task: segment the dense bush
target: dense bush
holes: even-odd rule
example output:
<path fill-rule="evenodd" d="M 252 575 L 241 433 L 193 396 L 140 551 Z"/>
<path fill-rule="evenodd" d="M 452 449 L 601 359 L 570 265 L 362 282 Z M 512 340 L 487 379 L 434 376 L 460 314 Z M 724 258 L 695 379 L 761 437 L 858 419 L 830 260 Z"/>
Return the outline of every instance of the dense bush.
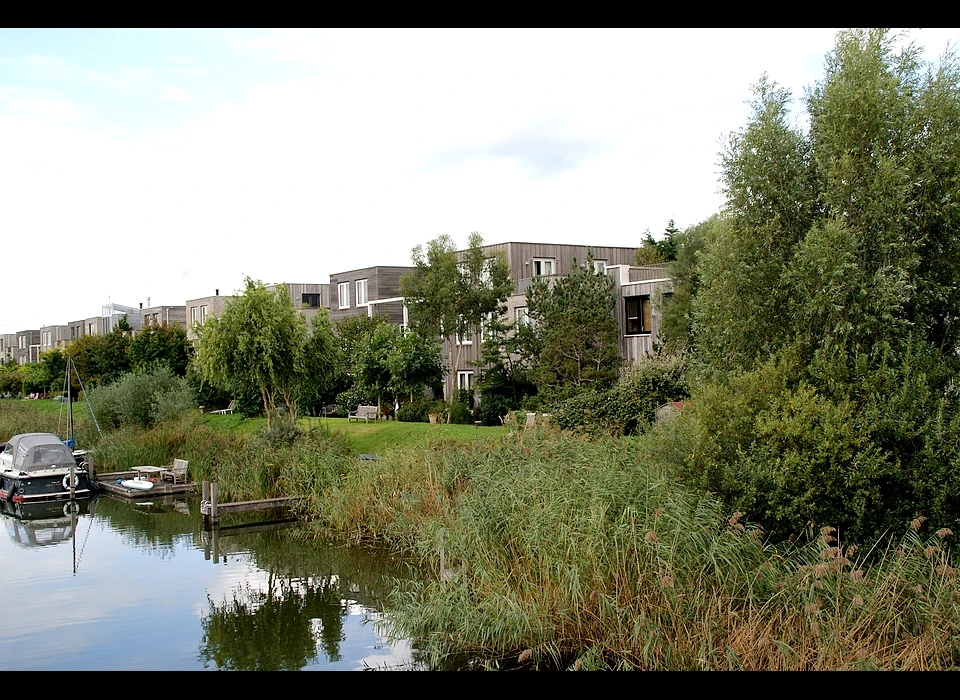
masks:
<path fill-rule="evenodd" d="M 368 393 L 364 390 L 356 388 L 352 388 L 337 395 L 336 399 L 337 411 L 345 415 L 356 410 L 359 405 L 369 405 L 376 402 L 370 400 Z"/>
<path fill-rule="evenodd" d="M 617 384 L 609 389 L 596 388 L 582 391 L 549 407 L 561 428 L 568 429 L 578 429 L 590 432 L 599 431 L 619 435 L 634 434 L 653 421 L 658 407 L 669 401 L 687 398 L 689 391 L 685 375 L 687 364 L 684 355 L 658 355 L 652 358 L 637 362 L 624 369 Z"/>
<path fill-rule="evenodd" d="M 407 422 L 428 422 L 428 413 L 431 402 L 424 400 L 417 400 L 403 405 L 397 410 L 396 417 L 398 421 Z"/>
<path fill-rule="evenodd" d="M 465 404 L 458 401 L 450 405 L 450 422 L 454 424 L 469 424 L 473 423 L 473 413 L 469 407 Z"/>
<path fill-rule="evenodd" d="M 124 425 L 134 425 L 142 427 L 149 427 L 159 420 L 179 415 L 196 407 L 196 403 L 186 379 L 177 377 L 168 366 L 157 366 L 151 369 L 141 369 L 127 374 L 114 383 L 89 390 L 88 395 L 96 416 L 103 427 L 117 428 Z"/>
<path fill-rule="evenodd" d="M 517 407 L 508 399 L 501 396 L 484 394 L 482 397 L 478 409 L 478 418 L 484 426 L 498 426 L 502 425 L 504 416 Z"/>

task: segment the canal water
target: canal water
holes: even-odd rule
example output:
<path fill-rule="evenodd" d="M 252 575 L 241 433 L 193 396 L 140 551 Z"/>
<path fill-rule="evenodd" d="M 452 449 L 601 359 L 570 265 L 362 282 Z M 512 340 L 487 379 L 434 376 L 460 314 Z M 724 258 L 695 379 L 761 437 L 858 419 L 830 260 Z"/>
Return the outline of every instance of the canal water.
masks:
<path fill-rule="evenodd" d="M 305 536 L 296 523 L 275 514 L 258 513 L 233 516 L 214 534 L 203 529 L 198 500 L 190 497 L 130 503 L 103 494 L 72 509 L 65 503 L 34 504 L 27 508 L 4 502 L 0 538 L 0 647 L 11 662 L 7 670 L 383 670 L 416 668 L 416 652 L 410 641 L 387 642 L 378 623 L 384 619 L 384 601 L 398 578 L 410 575 L 408 569 L 388 552 L 323 543 Z"/>

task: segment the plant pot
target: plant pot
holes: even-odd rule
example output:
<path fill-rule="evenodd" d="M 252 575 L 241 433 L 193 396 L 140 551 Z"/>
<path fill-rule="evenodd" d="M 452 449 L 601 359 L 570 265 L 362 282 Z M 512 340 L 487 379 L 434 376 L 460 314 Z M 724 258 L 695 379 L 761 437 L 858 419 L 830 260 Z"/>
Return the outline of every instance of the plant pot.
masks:
<path fill-rule="evenodd" d="M 432 424 L 437 424 L 438 422 L 438 414 L 430 413 L 432 414 L 428 414 L 429 418 L 429 423 Z"/>

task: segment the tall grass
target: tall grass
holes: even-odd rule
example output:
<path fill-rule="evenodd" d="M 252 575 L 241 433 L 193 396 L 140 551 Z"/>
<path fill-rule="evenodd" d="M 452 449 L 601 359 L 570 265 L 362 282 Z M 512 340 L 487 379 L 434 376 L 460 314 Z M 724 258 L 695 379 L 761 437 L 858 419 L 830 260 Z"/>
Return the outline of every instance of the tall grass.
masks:
<path fill-rule="evenodd" d="M 437 444 L 427 451 L 398 453 L 387 460 L 362 464 L 327 495 L 327 523 L 358 539 L 380 537 L 415 549 L 437 571 L 432 581 L 407 583 L 398 591 L 391 617 L 396 634 L 417 637 L 439 667 L 447 656 L 470 650 L 487 658 L 490 665 L 530 665 L 553 668 L 718 669 L 953 669 L 960 661 L 960 592 L 947 547 L 948 530 L 920 537 L 927 524 L 917 522 L 901 541 L 868 551 L 838 543 L 829 528 L 804 545 L 786 548 L 765 545 L 762 533 L 745 523 L 742 515 L 724 513 L 714 500 L 699 498 L 646 462 L 637 444 L 609 439 L 592 440 L 539 429 L 518 433 L 492 447 L 467 444 Z"/>
<path fill-rule="evenodd" d="M 69 437 L 68 405 L 45 400 L 31 401 L 16 399 L 0 399 L 0 441 L 4 441 L 17 434 L 32 432 L 45 432 L 54 434 L 65 440 Z M 74 402 L 74 434 L 77 447 L 85 450 L 97 444 L 99 435 L 96 425 L 90 417 L 90 413 L 84 402 Z"/>
<path fill-rule="evenodd" d="M 221 499 L 257 499 L 291 495 L 304 496 L 308 502 L 315 501 L 322 489 L 344 472 L 352 461 L 350 448 L 341 437 L 319 427 L 305 433 L 294 443 L 270 439 L 262 433 L 225 433 L 208 426 L 200 415 L 188 414 L 176 420 L 165 421 L 148 430 L 134 427 L 121 429 L 104 436 L 93 455 L 100 470 L 123 470 L 143 464 L 170 464 L 174 458 L 188 459 L 188 474 L 193 481 L 206 480 L 217 483 Z"/>

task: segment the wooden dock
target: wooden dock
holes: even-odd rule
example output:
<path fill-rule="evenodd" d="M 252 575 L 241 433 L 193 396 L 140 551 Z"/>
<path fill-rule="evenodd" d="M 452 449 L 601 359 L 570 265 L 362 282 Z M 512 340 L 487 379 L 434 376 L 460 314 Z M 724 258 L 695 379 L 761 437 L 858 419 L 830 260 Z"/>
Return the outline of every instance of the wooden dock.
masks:
<path fill-rule="evenodd" d="M 148 499 L 162 496 L 195 492 L 198 484 L 189 482 L 174 484 L 170 482 L 161 481 L 155 482 L 153 487 L 148 490 L 141 490 L 128 488 L 116 482 L 120 480 L 133 479 L 137 472 L 130 471 L 96 474 L 97 484 L 101 491 L 130 499 Z"/>
<path fill-rule="evenodd" d="M 219 503 L 217 496 L 217 484 L 204 481 L 202 482 L 201 511 L 205 522 L 214 524 L 218 523 L 221 516 L 228 513 L 233 513 L 258 510 L 265 510 L 291 506 L 300 501 L 301 497 L 286 497 L 225 503 Z"/>

